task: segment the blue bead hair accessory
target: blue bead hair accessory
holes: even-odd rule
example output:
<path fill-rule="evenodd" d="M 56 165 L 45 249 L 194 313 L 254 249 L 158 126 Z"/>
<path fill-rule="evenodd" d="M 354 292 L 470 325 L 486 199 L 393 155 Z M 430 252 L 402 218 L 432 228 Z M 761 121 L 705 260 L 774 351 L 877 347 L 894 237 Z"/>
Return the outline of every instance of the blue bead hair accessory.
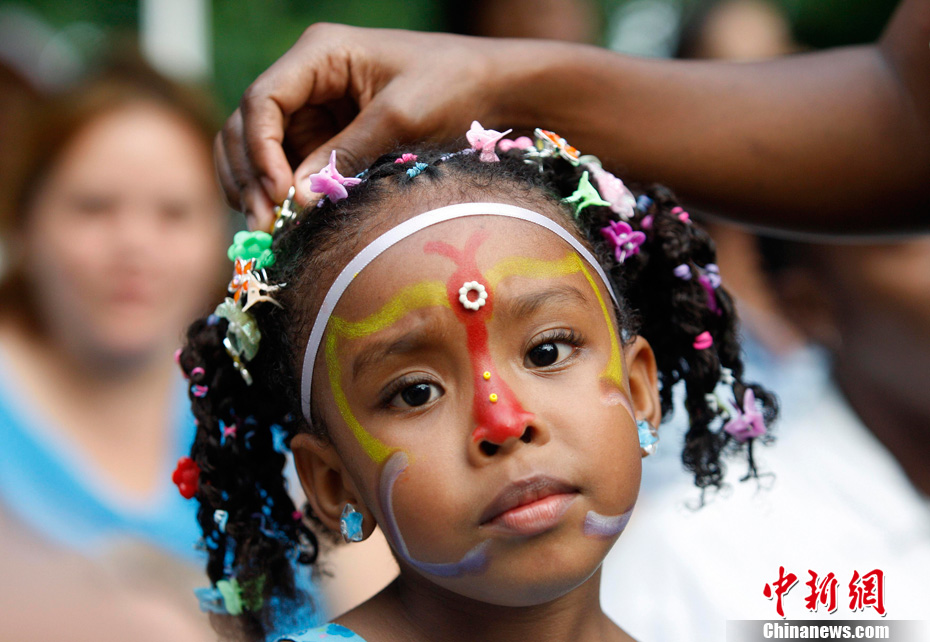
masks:
<path fill-rule="evenodd" d="M 201 611 L 223 614 L 228 614 L 222 593 L 217 589 L 213 587 L 202 587 L 194 590 L 194 593 L 198 600 Z"/>
<path fill-rule="evenodd" d="M 415 162 L 413 166 L 405 171 L 409 178 L 414 178 L 417 176 L 429 166 L 425 163 L 419 162 Z"/>
<path fill-rule="evenodd" d="M 360 542 L 363 538 L 362 529 L 363 515 L 355 510 L 354 506 L 350 503 L 347 503 L 344 508 L 340 520 L 340 531 L 343 537 L 346 542 Z"/>
<path fill-rule="evenodd" d="M 225 531 L 229 516 L 227 511 L 219 509 L 214 511 L 214 521 L 218 527 L 221 533 L 225 533 Z"/>
<path fill-rule="evenodd" d="M 226 445 L 227 439 L 231 441 L 235 439 L 237 432 L 237 427 L 235 423 L 227 425 L 224 421 L 220 420 L 219 424 L 220 432 L 220 443 L 221 447 Z"/>
<path fill-rule="evenodd" d="M 648 420 L 642 419 L 637 421 L 638 435 L 641 449 L 648 455 L 656 453 L 658 438 L 656 429 Z"/>
<path fill-rule="evenodd" d="M 287 443 L 288 435 L 286 430 L 281 426 L 277 424 L 273 424 L 270 428 L 271 432 L 273 446 L 274 450 L 282 454 L 287 454 L 289 450 Z"/>
<path fill-rule="evenodd" d="M 651 207 L 653 203 L 652 199 L 647 196 L 643 194 L 638 197 L 636 203 L 636 209 L 644 213 Z"/>

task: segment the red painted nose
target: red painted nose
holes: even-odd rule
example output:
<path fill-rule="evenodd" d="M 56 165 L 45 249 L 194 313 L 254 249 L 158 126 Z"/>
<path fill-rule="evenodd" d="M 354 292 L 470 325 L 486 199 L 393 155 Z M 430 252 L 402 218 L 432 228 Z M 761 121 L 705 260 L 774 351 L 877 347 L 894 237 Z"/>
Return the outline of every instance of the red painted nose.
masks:
<path fill-rule="evenodd" d="M 485 400 L 481 404 L 482 408 L 476 409 L 478 424 L 473 433 L 474 441 L 478 442 L 487 441 L 500 446 L 509 438 L 520 438 L 534 419 L 534 415 L 523 410 L 519 403 L 514 400 L 500 399 L 495 403 Z"/>

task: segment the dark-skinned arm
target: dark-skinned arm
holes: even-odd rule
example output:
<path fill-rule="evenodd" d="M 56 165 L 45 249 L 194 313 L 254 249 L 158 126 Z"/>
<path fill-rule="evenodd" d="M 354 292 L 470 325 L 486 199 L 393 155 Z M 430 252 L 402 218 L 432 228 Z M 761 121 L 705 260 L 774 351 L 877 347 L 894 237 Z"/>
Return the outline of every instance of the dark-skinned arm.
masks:
<path fill-rule="evenodd" d="M 806 232 L 847 233 L 883 233 L 930 229 L 930 1 L 903 1 L 878 45 L 846 48 L 758 63 L 647 60 L 614 55 L 592 48 L 549 46 L 546 58 L 529 51 L 519 60 L 520 80 L 533 88 L 536 101 L 523 101 L 526 90 L 515 92 L 521 99 L 500 103 L 501 121 L 509 114 L 521 114 L 518 125 L 546 122 L 584 152 L 592 152 L 633 179 L 662 182 L 674 188 L 686 201 L 750 224 Z M 536 64 L 535 75 L 526 71 Z"/>
<path fill-rule="evenodd" d="M 297 183 L 299 201 L 310 202 L 305 177 L 325 164 L 331 149 L 338 149 L 341 169 L 354 172 L 391 147 L 419 140 L 461 136 L 473 118 L 492 128 L 544 126 L 559 132 L 585 153 L 594 153 L 629 180 L 662 182 L 675 189 L 687 203 L 756 226 L 810 234 L 878 234 L 930 230 L 930 1 L 903 0 L 879 43 L 756 63 L 740 63 L 635 59 L 590 46 L 523 40 L 497 40 L 326 25 L 314 26 L 248 90 L 216 142 L 219 174 L 231 203 L 250 212 L 252 226 L 268 227 L 272 202 L 281 202 L 290 184 Z"/>

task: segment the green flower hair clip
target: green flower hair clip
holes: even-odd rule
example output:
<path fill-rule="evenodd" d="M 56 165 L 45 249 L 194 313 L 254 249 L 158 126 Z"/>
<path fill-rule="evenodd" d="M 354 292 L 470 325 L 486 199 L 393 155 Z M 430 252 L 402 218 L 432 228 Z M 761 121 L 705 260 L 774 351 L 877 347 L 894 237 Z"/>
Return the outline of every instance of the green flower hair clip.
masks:
<path fill-rule="evenodd" d="M 231 298 L 227 297 L 224 302 L 218 305 L 214 312 L 215 316 L 227 319 L 228 325 L 223 343 L 236 369 L 243 378 L 247 385 L 251 385 L 252 378 L 244 363 L 256 357 L 259 347 L 261 332 L 253 316 L 247 312 Z"/>
<path fill-rule="evenodd" d="M 574 214 L 577 219 L 583 209 L 589 206 L 609 206 L 612 204 L 602 199 L 599 193 L 590 181 L 588 171 L 584 171 L 579 182 L 578 186 L 572 195 L 562 199 L 562 203 L 575 204 L 575 210 Z"/>
<path fill-rule="evenodd" d="M 255 259 L 254 269 L 260 270 L 275 264 L 275 258 L 271 248 L 272 236 L 266 232 L 260 231 L 251 232 L 242 231 L 235 233 L 233 244 L 228 248 L 227 255 L 230 261 L 234 261 L 238 258 L 245 260 Z"/>

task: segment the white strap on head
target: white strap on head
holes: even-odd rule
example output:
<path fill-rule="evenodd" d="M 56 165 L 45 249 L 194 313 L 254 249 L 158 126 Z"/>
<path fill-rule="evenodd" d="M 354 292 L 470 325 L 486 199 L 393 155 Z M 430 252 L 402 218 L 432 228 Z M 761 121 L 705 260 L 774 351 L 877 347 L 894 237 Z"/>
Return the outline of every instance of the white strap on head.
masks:
<path fill-rule="evenodd" d="M 309 336 L 302 367 L 301 394 L 302 411 L 306 421 L 310 421 L 310 405 L 314 364 L 329 320 L 343 294 L 357 275 L 384 251 L 404 239 L 430 226 L 454 219 L 472 216 L 500 216 L 527 221 L 549 230 L 567 242 L 596 272 L 607 288 L 614 303 L 618 304 L 617 298 L 603 270 L 592 254 L 570 233 L 551 219 L 537 212 L 509 204 L 495 203 L 468 202 L 443 207 L 431 210 L 407 220 L 383 234 L 369 244 L 346 265 L 332 284 L 324 299 Z"/>

